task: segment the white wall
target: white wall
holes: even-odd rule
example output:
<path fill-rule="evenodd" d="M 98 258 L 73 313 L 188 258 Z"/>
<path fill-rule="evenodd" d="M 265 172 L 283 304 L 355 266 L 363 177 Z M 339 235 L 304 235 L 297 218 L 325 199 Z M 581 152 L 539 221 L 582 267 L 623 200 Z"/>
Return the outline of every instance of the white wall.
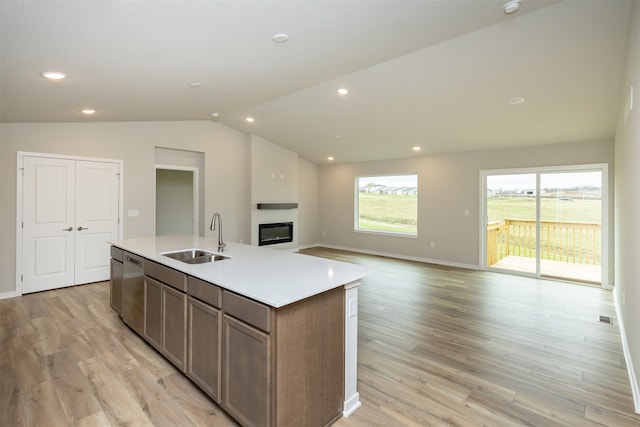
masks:
<path fill-rule="evenodd" d="M 0 124 L 0 235 L 2 244 L 0 264 L 0 297 L 15 292 L 15 280 L 16 260 L 15 252 L 16 226 L 16 152 L 21 151 L 104 158 L 124 160 L 124 238 L 155 235 L 155 150 L 156 146 L 204 153 L 205 163 L 205 217 L 199 220 L 206 221 L 216 210 L 222 213 L 224 220 L 224 237 L 229 241 L 249 240 L 248 217 L 248 147 L 246 135 L 218 123 L 209 121 L 190 121 L 186 122 L 128 122 L 106 123 L 44 123 Z M 138 209 L 140 217 L 128 218 L 125 213 L 131 209 Z M 205 226 L 206 236 L 211 234 Z"/>
<path fill-rule="evenodd" d="M 640 105 L 640 2 L 634 1 L 632 5 L 626 67 L 623 82 L 615 141 L 615 223 L 616 261 L 615 268 L 616 286 L 614 290 L 621 318 L 620 323 L 624 328 L 623 338 L 626 342 L 627 364 L 630 370 L 636 399 L 636 411 L 640 411 L 638 383 L 640 383 L 640 336 L 637 331 L 640 320 L 640 223 L 638 214 L 640 210 L 640 119 L 639 113 Z M 624 107 L 632 85 L 635 104 L 626 126 L 624 124 Z"/>
<path fill-rule="evenodd" d="M 393 254 L 412 259 L 429 260 L 445 264 L 471 267 L 479 265 L 480 218 L 480 191 L 479 170 L 491 169 L 601 163 L 609 163 L 611 172 L 613 160 L 613 141 L 579 142 L 503 150 L 494 150 L 425 156 L 407 159 L 326 166 L 320 167 L 320 223 L 321 241 L 325 244 L 386 254 Z M 354 231 L 355 191 L 355 179 L 360 175 L 409 174 L 418 173 L 418 238 L 376 235 Z M 469 209 L 470 215 L 464 216 L 465 209 Z M 430 248 L 430 241 L 435 242 L 435 248 Z M 609 243 L 612 250 L 612 236 Z M 611 203 L 610 218 L 613 212 Z"/>
<path fill-rule="evenodd" d="M 318 166 L 303 159 L 299 159 L 298 174 L 298 200 L 299 206 L 298 213 L 299 219 L 298 245 L 301 247 L 312 246 L 320 241 L 319 226 L 319 168 Z"/>
<path fill-rule="evenodd" d="M 251 244 L 258 245 L 258 225 L 263 223 L 294 222 L 293 242 L 270 245 L 269 248 L 280 249 L 292 249 L 298 247 L 299 220 L 298 209 L 257 210 L 257 203 L 298 203 L 298 155 L 293 152 L 257 136 L 250 135 L 250 143 L 251 207 Z"/>

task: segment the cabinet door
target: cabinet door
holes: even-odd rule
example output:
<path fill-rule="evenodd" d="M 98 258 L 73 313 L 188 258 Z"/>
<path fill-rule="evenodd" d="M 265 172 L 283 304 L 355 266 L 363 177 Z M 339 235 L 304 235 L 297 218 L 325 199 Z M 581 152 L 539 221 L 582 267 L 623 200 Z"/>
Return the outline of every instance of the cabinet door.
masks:
<path fill-rule="evenodd" d="M 123 263 L 118 261 L 114 259 L 111 259 L 110 264 L 110 305 L 118 314 L 118 315 L 122 316 L 122 285 L 124 270 Z"/>
<path fill-rule="evenodd" d="M 162 348 L 162 289 L 163 285 L 159 282 L 146 276 L 144 277 L 145 288 L 144 328 L 144 336 L 149 343 L 159 350 Z"/>
<path fill-rule="evenodd" d="M 238 420 L 242 425 L 265 426 L 270 425 L 271 367 L 271 341 L 269 335 L 225 314 L 223 320 L 223 367 L 222 406 Z"/>
<path fill-rule="evenodd" d="M 162 304 L 163 308 L 162 325 L 163 340 L 162 341 L 162 352 L 174 365 L 184 372 L 186 365 L 186 348 L 187 334 L 186 330 L 187 310 L 186 303 L 187 299 L 186 294 L 164 284 L 162 290 Z"/>
<path fill-rule="evenodd" d="M 186 374 L 214 400 L 218 403 L 220 402 L 220 389 L 221 349 L 220 342 L 221 328 L 220 311 L 189 296 L 188 301 L 188 334 L 187 369 Z"/>

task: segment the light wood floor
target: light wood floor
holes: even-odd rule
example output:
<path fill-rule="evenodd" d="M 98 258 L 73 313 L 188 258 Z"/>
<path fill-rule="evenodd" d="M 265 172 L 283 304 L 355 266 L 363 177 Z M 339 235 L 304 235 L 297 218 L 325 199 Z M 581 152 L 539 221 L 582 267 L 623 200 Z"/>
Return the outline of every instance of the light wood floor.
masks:
<path fill-rule="evenodd" d="M 352 415 L 337 421 L 337 427 L 422 425 L 487 426 L 640 426 L 640 416 L 635 414 L 611 294 L 597 287 L 538 280 L 492 273 L 453 269 L 314 247 L 304 253 L 374 266 L 380 271 L 362 281 L 359 305 L 359 390 L 363 406 Z M 104 425 L 207 426 L 229 426 L 235 423 L 157 353 L 123 324 L 108 306 L 109 283 L 104 282 L 0 300 L 0 426 L 99 426 Z M 599 313 L 613 318 L 614 326 L 596 322 Z"/>

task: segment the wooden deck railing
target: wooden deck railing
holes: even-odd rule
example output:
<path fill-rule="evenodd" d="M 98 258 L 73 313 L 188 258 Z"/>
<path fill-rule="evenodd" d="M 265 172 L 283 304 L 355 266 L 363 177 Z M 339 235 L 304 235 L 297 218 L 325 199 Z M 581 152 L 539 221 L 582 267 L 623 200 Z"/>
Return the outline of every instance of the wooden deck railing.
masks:
<path fill-rule="evenodd" d="M 589 223 L 541 221 L 540 226 L 541 258 L 545 259 L 577 264 L 583 264 L 600 265 L 601 261 L 601 228 L 600 224 Z M 536 222 L 529 220 L 506 219 L 502 221 L 491 221 L 487 226 L 487 265 L 492 265 L 507 256 L 536 257 Z"/>

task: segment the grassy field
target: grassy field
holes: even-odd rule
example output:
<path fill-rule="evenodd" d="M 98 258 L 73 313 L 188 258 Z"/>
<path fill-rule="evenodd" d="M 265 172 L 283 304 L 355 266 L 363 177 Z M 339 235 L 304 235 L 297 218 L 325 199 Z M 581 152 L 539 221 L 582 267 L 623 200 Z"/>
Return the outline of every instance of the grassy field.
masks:
<path fill-rule="evenodd" d="M 574 222 L 601 223 L 601 200 L 582 200 L 578 199 L 568 200 L 559 200 L 548 198 L 541 198 L 541 221 L 559 221 Z M 535 198 L 489 198 L 487 202 L 487 210 L 489 221 L 495 221 L 507 218 L 512 219 L 535 220 L 536 210 L 536 205 Z"/>
<path fill-rule="evenodd" d="M 359 229 L 366 230 L 408 233 L 417 233 L 417 196 L 401 195 L 403 196 L 373 194 L 367 193 L 359 193 Z"/>
<path fill-rule="evenodd" d="M 417 196 L 398 196 L 363 193 L 359 193 L 359 228 L 365 230 L 411 233 L 417 233 Z M 541 198 L 541 220 L 546 221 L 557 221 L 601 223 L 601 201 L 576 199 L 570 200 L 560 200 L 548 198 Z M 493 221 L 508 218 L 512 219 L 535 220 L 535 198 L 489 198 L 487 204 L 489 220 Z"/>

